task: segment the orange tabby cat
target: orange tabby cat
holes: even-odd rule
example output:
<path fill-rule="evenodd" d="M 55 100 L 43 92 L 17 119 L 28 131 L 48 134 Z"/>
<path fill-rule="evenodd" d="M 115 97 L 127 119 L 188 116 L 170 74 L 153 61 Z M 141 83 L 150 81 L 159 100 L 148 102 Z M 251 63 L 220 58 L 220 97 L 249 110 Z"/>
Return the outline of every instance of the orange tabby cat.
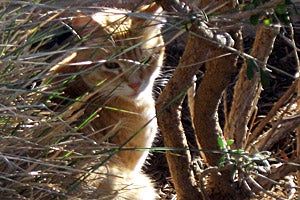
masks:
<path fill-rule="evenodd" d="M 90 176 L 88 180 L 92 187 L 98 188 L 88 198 L 101 198 L 105 196 L 109 199 L 155 199 L 157 195 L 149 178 L 140 171 L 148 154 L 147 148 L 150 148 L 157 130 L 155 115 L 154 101 L 152 95 L 152 90 L 155 79 L 158 75 L 163 62 L 164 50 L 160 28 L 162 19 L 159 15 L 161 9 L 155 4 L 142 7 L 138 12 L 132 13 L 123 10 L 109 9 L 87 16 L 82 14 L 71 20 L 71 26 L 82 39 L 81 49 L 74 52 L 51 70 L 51 75 L 62 75 L 58 78 L 53 80 L 54 85 L 69 74 L 80 71 L 80 75 L 63 90 L 64 94 L 73 98 L 82 95 L 88 91 L 98 93 L 92 101 L 87 103 L 85 117 L 89 116 L 97 110 L 98 116 L 80 130 L 97 142 L 101 142 L 106 138 L 117 147 L 130 148 L 126 150 L 121 150 L 110 160 L 107 167 L 101 167 L 96 170 L 97 173 L 108 173 L 112 175 L 103 179 L 98 178 L 96 173 Z M 134 148 L 142 148 L 137 150 Z"/>

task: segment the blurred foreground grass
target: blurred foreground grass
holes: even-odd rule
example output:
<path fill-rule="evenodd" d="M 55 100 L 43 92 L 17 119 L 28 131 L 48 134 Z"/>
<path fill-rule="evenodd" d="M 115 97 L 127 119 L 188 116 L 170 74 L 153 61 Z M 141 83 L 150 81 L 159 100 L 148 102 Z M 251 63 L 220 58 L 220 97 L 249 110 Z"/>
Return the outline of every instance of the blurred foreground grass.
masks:
<path fill-rule="evenodd" d="M 46 88 L 41 83 L 43 79 L 47 77 L 47 72 L 54 66 L 66 55 L 76 47 L 76 37 L 64 22 L 67 18 L 63 14 L 65 10 L 57 6 L 35 3 L 39 1 L 7 1 L 0 4 L 0 84 L 0 199 L 56 199 L 91 192 L 88 187 L 76 187 L 84 184 L 84 180 L 89 173 L 101 165 L 109 150 L 108 146 L 98 144 L 80 133 L 75 122 L 79 119 L 84 109 L 84 104 L 75 99 L 69 99 L 68 103 L 63 105 L 55 104 L 50 100 L 65 98 L 56 88 Z M 63 87 L 63 83 L 68 80 L 63 80 L 62 84 L 56 87 Z M 73 12 L 72 8 L 68 12 Z"/>

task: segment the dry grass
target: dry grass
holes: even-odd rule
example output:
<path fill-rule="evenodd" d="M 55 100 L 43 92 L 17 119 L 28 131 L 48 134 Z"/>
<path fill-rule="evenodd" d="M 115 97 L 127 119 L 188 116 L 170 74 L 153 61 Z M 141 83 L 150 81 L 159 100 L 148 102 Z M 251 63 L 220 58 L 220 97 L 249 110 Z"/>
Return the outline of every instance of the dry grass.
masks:
<path fill-rule="evenodd" d="M 79 99 L 67 99 L 63 106 L 59 105 L 64 98 L 57 88 L 51 88 L 40 83 L 47 77 L 47 72 L 61 60 L 63 56 L 76 47 L 76 36 L 69 35 L 69 29 L 61 22 L 67 19 L 65 12 L 74 13 L 76 9 L 66 8 L 62 9 L 58 6 L 47 7 L 36 4 L 32 0 L 27 3 L 19 4 L 0 3 L 0 69 L 0 132 L 0 199 L 58 199 L 68 197 L 78 197 L 81 192 L 83 196 L 92 192 L 93 188 L 83 187 L 85 178 L 97 168 L 104 165 L 115 152 L 114 148 L 104 142 L 100 145 L 79 132 L 80 127 L 87 123 L 90 119 L 81 119 L 84 112 L 84 102 L 89 99 L 89 95 L 83 96 Z M 286 161 L 290 158 L 295 158 L 292 154 L 295 150 L 295 139 L 294 132 L 290 131 L 289 137 L 283 135 L 279 142 L 268 149 L 275 152 L 276 158 L 284 163 L 282 157 L 286 156 L 283 150 L 280 154 L 281 147 L 286 148 L 286 152 L 290 154 Z M 69 39 L 63 42 L 55 39 L 68 36 Z M 253 123 L 253 127 L 260 123 L 259 116 Z M 258 106 L 263 110 L 263 102 Z M 270 130 L 265 124 L 262 128 Z M 52 99 L 59 99 L 58 103 Z M 270 109 L 265 112 L 261 111 L 265 115 Z M 288 193 L 293 189 L 289 188 Z M 267 93 L 268 98 L 272 98 Z M 289 143 L 284 141 L 289 139 Z M 160 159 L 158 165 L 161 165 Z M 85 12 L 89 12 L 88 8 Z"/>
<path fill-rule="evenodd" d="M 0 144 L 0 199 L 28 199 L 63 198 L 78 192 L 89 193 L 89 189 L 81 190 L 78 186 L 84 184 L 84 180 L 91 171 L 103 165 L 107 160 L 107 155 L 111 154 L 107 144 L 98 144 L 79 132 L 80 125 L 86 121 L 77 123 L 84 110 L 84 104 L 77 99 L 69 99 L 69 103 L 61 107 L 50 100 L 63 98 L 55 88 L 47 89 L 41 83 L 43 79 L 47 77 L 48 70 L 56 64 L 60 58 L 76 45 L 75 37 L 62 43 L 56 38 L 69 36 L 70 32 L 62 22 L 64 18 L 61 9 L 42 6 L 29 2 L 22 4 L 0 3 L 0 24 L 1 32 L 0 61 L 1 65 L 0 86 L 1 90 L 0 101 L 0 129 L 1 133 Z"/>

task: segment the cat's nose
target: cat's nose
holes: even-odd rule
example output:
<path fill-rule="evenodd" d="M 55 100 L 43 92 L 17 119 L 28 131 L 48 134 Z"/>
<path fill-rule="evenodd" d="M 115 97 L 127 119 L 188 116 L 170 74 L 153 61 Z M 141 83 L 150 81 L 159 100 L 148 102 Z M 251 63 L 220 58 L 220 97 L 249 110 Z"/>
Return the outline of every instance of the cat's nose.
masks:
<path fill-rule="evenodd" d="M 141 83 L 139 82 L 135 82 L 137 83 L 129 83 L 128 86 L 134 90 L 136 93 L 138 91 L 141 85 Z"/>

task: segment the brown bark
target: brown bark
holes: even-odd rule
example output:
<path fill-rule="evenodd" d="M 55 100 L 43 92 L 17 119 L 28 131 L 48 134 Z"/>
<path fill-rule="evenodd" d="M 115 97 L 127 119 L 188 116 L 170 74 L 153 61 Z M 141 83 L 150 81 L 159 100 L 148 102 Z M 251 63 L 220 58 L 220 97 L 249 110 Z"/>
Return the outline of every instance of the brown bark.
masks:
<path fill-rule="evenodd" d="M 220 154 L 212 153 L 208 153 L 215 150 L 216 151 L 221 150 L 217 143 L 217 137 L 223 137 L 223 134 L 219 124 L 217 111 L 222 95 L 228 84 L 231 78 L 232 73 L 236 71 L 236 62 L 237 56 L 233 54 L 230 54 L 224 57 L 224 55 L 231 52 L 225 48 L 218 47 L 206 39 L 201 40 L 201 46 L 204 52 L 211 52 L 207 59 L 212 60 L 205 63 L 206 72 L 196 93 L 195 98 L 195 107 L 194 120 L 195 131 L 201 148 L 205 150 L 205 157 L 208 165 L 214 166 L 218 164 L 220 156 Z M 213 3 L 207 0 L 200 2 L 199 7 L 202 8 L 208 5 L 213 9 L 213 7 L 219 7 L 218 11 L 222 11 L 235 7 L 237 1 L 217 1 Z M 233 41 L 229 42 L 228 38 L 226 38 L 226 44 L 231 47 L 233 46 Z M 239 45 L 240 41 L 236 41 L 235 48 Z M 239 37 L 234 36 L 235 40 L 239 40 Z M 218 38 L 218 33 L 213 36 Z M 238 34 L 238 29 L 235 30 Z"/>
<path fill-rule="evenodd" d="M 163 92 L 157 101 L 156 107 L 157 111 L 158 123 L 164 138 L 164 143 L 165 147 L 176 148 L 180 149 L 181 151 L 172 150 L 166 152 L 166 155 L 172 177 L 174 181 L 174 185 L 177 193 L 177 199 L 181 200 L 196 199 L 202 199 L 202 196 L 195 182 L 190 166 L 191 158 L 186 141 L 185 135 L 182 128 L 180 109 L 181 104 L 186 91 L 191 86 L 193 79 L 193 77 L 197 72 L 200 66 L 192 64 L 199 61 L 199 55 L 203 55 L 202 48 L 199 47 L 199 39 L 193 36 L 190 36 L 187 43 L 185 51 L 178 67 L 175 71 L 173 76 L 169 81 Z M 193 65 L 189 67 L 185 67 L 185 66 Z"/>
<path fill-rule="evenodd" d="M 220 149 L 217 143 L 217 138 L 222 136 L 222 131 L 219 125 L 217 112 L 220 100 L 223 92 L 226 88 L 230 80 L 232 74 L 235 70 L 236 59 L 237 55 L 231 55 L 220 58 L 216 58 L 211 61 L 206 63 L 206 71 L 203 79 L 197 91 L 195 98 L 195 117 L 194 122 L 196 134 L 201 147 L 208 152 L 205 153 L 206 160 L 209 165 L 214 166 L 218 164 L 221 155 L 214 153 L 208 153 L 211 151 Z M 212 58 L 228 53 L 228 51 L 221 49 L 215 49 L 209 57 Z"/>
<path fill-rule="evenodd" d="M 207 63 L 205 76 L 197 92 L 195 104 L 195 118 L 194 123 L 198 141 L 205 150 L 219 150 L 217 143 L 217 137 L 222 135 L 218 123 L 218 119 L 216 113 L 221 96 L 229 81 L 232 73 L 235 69 L 236 55 L 231 54 L 221 58 L 215 58 L 230 52 L 220 47 L 226 45 L 233 46 L 233 42 L 230 35 L 213 33 L 202 22 L 201 27 L 193 27 L 190 31 L 189 37 L 184 54 L 180 62 L 179 66 L 175 71 L 173 77 L 169 80 L 168 84 L 157 102 L 157 112 L 159 126 L 163 134 L 165 145 L 166 147 L 187 148 L 185 136 L 182 130 L 180 120 L 180 112 L 179 108 L 181 105 L 183 97 L 179 96 L 191 86 L 193 81 L 193 76 L 197 73 L 199 66 L 195 66 L 194 63 Z M 190 156 L 188 151 L 176 152 L 182 156 L 173 156 L 172 151 L 168 151 L 166 155 L 177 194 L 178 199 L 195 199 L 195 195 L 201 195 L 197 188 L 194 187 L 194 179 L 190 171 Z M 218 155 L 205 153 L 209 165 L 216 165 L 220 159 Z M 165 10 L 172 11 L 175 7 L 169 6 L 173 0 L 157 1 L 163 6 Z M 207 62 L 209 52 L 212 61 Z M 164 3 L 169 2 L 169 5 L 164 5 Z M 193 190 L 193 195 L 190 194 Z"/>
<path fill-rule="evenodd" d="M 193 78 L 198 71 L 200 66 L 193 64 L 198 62 L 200 57 L 205 61 L 206 54 L 200 46 L 201 40 L 191 34 L 188 39 L 184 54 L 181 59 L 179 64 L 172 77 L 169 81 L 163 92 L 158 99 L 156 104 L 158 123 L 164 138 L 164 146 L 182 150 L 180 151 L 167 151 L 166 155 L 169 167 L 176 191 L 178 200 L 192 199 L 203 199 L 199 187 L 196 185 L 194 176 L 191 167 L 191 157 L 181 122 L 181 105 L 187 89 L 192 86 Z M 180 6 L 178 1 L 174 0 L 157 0 L 156 2 L 163 7 L 164 10 L 171 12 L 178 11 L 182 13 L 188 12 Z M 192 29 L 197 30 L 197 26 Z"/>
<path fill-rule="evenodd" d="M 235 141 L 233 148 L 238 149 L 245 147 L 245 141 L 247 134 L 247 126 L 250 119 L 257 104 L 261 91 L 261 82 L 259 69 L 255 71 L 252 80 L 247 79 L 247 64 L 245 63 L 242 68 L 240 72 L 239 77 L 235 86 L 233 100 L 230 113 L 229 115 L 229 119 L 226 123 L 225 130 L 225 135 L 226 139 L 234 139 Z M 274 28 L 268 27 L 264 25 L 260 25 L 257 30 L 256 36 L 252 50 L 250 55 L 258 61 L 258 65 L 261 69 L 265 70 L 267 61 L 271 52 L 272 52 L 274 42 L 280 28 Z"/>
<path fill-rule="evenodd" d="M 182 130 L 182 126 L 180 120 L 180 108 L 183 98 L 182 94 L 185 94 L 186 90 L 192 85 L 194 75 L 196 74 L 199 68 L 199 64 L 195 65 L 194 63 L 205 63 L 207 60 L 207 56 L 210 51 L 214 51 L 211 55 L 213 61 L 209 62 L 211 66 L 207 65 L 209 69 L 214 69 L 217 75 L 215 76 L 218 80 L 217 87 L 221 85 L 221 88 L 216 89 L 217 97 L 216 97 L 214 92 L 210 97 L 216 98 L 207 101 L 218 102 L 223 91 L 227 84 L 229 75 L 231 75 L 233 69 L 236 56 L 230 55 L 230 58 L 216 59 L 215 56 L 223 55 L 226 51 L 216 45 L 216 43 L 222 46 L 226 44 L 232 45 L 232 40 L 229 35 L 229 40 L 224 35 L 211 32 L 203 23 L 201 27 L 192 27 L 190 33 L 186 48 L 180 63 L 157 102 L 157 114 L 159 126 L 163 134 L 165 145 L 166 147 L 183 149 L 187 148 L 185 136 Z M 174 183 L 178 199 L 199 199 L 201 196 L 199 190 L 194 184 L 194 179 L 190 169 L 190 155 L 188 151 L 167 151 L 166 154 L 170 170 Z M 217 141 L 212 132 L 213 128 L 217 127 L 217 123 L 213 122 L 210 126 L 212 129 L 205 129 L 204 132 L 197 132 L 199 125 L 198 120 L 195 121 L 197 126 L 196 130 L 199 143 L 208 144 L 203 147 L 210 149 L 211 147 L 209 143 L 217 144 Z M 213 73 L 206 76 L 209 81 L 210 87 L 214 90 L 215 80 L 211 75 L 216 75 Z M 195 116 L 201 120 L 199 121 L 207 121 L 206 116 L 207 112 L 203 112 L 199 114 L 206 117 Z M 210 108 L 209 112 L 215 112 L 217 106 Z M 200 105 L 207 106 L 205 101 L 201 100 Z M 218 159 L 214 159 L 211 163 L 216 164 Z M 179 156 L 174 156 L 175 153 L 181 155 Z M 218 37 L 218 41 L 212 39 Z M 225 70 L 225 74 L 221 73 Z M 217 71 L 222 71 L 218 73 Z"/>

